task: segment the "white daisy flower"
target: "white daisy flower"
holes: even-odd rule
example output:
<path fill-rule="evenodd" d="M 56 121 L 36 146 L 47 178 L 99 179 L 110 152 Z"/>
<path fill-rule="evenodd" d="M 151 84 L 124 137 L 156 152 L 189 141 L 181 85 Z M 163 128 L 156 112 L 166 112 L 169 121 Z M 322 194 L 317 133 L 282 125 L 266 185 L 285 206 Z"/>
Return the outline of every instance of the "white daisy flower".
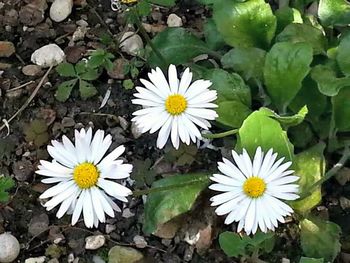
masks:
<path fill-rule="evenodd" d="M 138 93 L 133 95 L 138 98 L 131 101 L 134 104 L 142 105 L 144 108 L 133 113 L 136 116 L 132 119 L 143 133 L 149 131 L 153 133 L 160 130 L 158 135 L 157 144 L 157 148 L 163 148 L 170 135 L 173 146 L 178 150 L 180 140 L 189 146 L 191 140 L 195 143 L 197 139 L 202 139 L 201 134 L 198 127 L 208 130 L 211 126 L 208 120 L 213 120 L 219 115 L 212 109 L 218 106 L 212 102 L 217 98 L 217 91 L 207 89 L 213 84 L 208 80 L 197 80 L 192 83 L 192 74 L 187 67 L 179 81 L 175 65 L 170 65 L 168 71 L 168 81 L 159 67 L 152 71 L 148 75 L 150 81 L 143 79 L 140 80 L 144 87 L 136 87 Z"/>
<path fill-rule="evenodd" d="M 232 153 L 235 164 L 224 158 L 222 162 L 218 162 L 218 169 L 223 174 L 214 174 L 210 179 L 216 183 L 208 187 L 213 190 L 223 192 L 211 198 L 212 206 L 219 206 L 215 211 L 217 215 L 226 215 L 225 224 L 230 224 L 235 221 L 239 222 L 237 230 L 239 233 L 243 228 L 247 234 L 255 234 L 258 228 L 263 232 L 267 232 L 267 230 L 274 230 L 278 225 L 278 221 L 284 223 L 284 216 L 291 215 L 293 209 L 281 200 L 294 200 L 300 197 L 297 194 L 299 185 L 293 183 L 300 177 L 292 175 L 294 170 L 287 170 L 292 163 L 288 162 L 282 164 L 284 157 L 276 161 L 277 155 L 271 148 L 265 156 L 260 147 L 258 147 L 252 162 L 246 150 L 243 150 L 243 154 L 239 155 L 233 150 Z"/>
<path fill-rule="evenodd" d="M 44 204 L 48 211 L 61 204 L 56 215 L 60 219 L 65 213 L 72 214 L 72 225 L 76 224 L 82 212 L 85 225 L 90 228 L 106 220 L 105 213 L 111 217 L 114 217 L 114 210 L 120 212 L 121 210 L 112 198 L 127 202 L 126 196 L 132 194 L 131 190 L 124 186 L 111 180 L 128 178 L 132 170 L 132 165 L 128 164 L 123 164 L 123 160 L 116 160 L 125 150 L 125 146 L 120 146 L 104 157 L 112 142 L 112 135 L 105 136 L 103 130 L 98 130 L 92 139 L 92 130 L 90 127 L 86 133 L 85 129 L 75 130 L 75 145 L 65 136 L 62 137 L 62 143 L 52 139 L 52 144 L 47 147 L 48 152 L 53 159 L 52 162 L 41 160 L 36 173 L 43 176 L 48 176 L 41 181 L 48 184 L 59 183 L 44 192 L 40 197 L 42 199 L 52 198 Z"/>

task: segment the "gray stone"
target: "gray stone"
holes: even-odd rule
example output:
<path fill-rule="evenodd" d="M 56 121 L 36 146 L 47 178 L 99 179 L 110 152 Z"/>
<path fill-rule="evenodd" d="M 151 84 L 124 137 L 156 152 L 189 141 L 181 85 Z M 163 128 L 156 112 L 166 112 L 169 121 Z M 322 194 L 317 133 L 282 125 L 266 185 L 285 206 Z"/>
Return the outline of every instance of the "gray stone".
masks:
<path fill-rule="evenodd" d="M 115 246 L 111 248 L 108 254 L 108 262 L 111 263 L 132 263 L 137 262 L 143 259 L 143 254 L 137 250 L 129 247 Z"/>
<path fill-rule="evenodd" d="M 4 234 L 0 234 L 0 262 L 5 263 L 11 262 L 15 260 L 18 256 L 20 251 L 20 245 L 18 241 L 14 236 L 9 233 L 2 233 Z"/>
<path fill-rule="evenodd" d="M 90 250 L 95 250 L 101 247 L 105 244 L 105 237 L 102 235 L 98 235 L 94 236 L 90 236 L 85 239 L 86 244 L 85 245 L 85 249 Z"/>
<path fill-rule="evenodd" d="M 30 221 L 28 228 L 28 232 L 33 236 L 35 236 L 41 233 L 47 229 L 49 224 L 49 219 L 47 215 L 47 214 L 44 213 L 33 217 Z"/>
<path fill-rule="evenodd" d="M 73 0 L 55 0 L 51 6 L 50 11 L 50 17 L 53 21 L 58 22 L 60 22 L 64 20 L 71 14 L 73 5 Z"/>

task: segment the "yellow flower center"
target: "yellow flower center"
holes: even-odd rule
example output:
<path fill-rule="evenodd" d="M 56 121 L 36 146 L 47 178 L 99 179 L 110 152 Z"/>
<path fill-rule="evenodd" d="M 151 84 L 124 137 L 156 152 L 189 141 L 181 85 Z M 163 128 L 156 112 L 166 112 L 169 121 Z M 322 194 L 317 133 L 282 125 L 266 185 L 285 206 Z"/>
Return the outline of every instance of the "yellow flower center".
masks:
<path fill-rule="evenodd" d="M 121 0 L 122 3 L 127 4 L 134 3 L 138 1 L 139 0 Z"/>
<path fill-rule="evenodd" d="M 246 180 L 243 185 L 243 190 L 247 196 L 251 197 L 252 198 L 257 198 L 263 195 L 266 189 L 266 184 L 263 179 L 253 176 L 255 177 L 251 177 Z"/>
<path fill-rule="evenodd" d="M 80 164 L 74 168 L 73 177 L 76 183 L 81 189 L 85 189 L 90 188 L 96 184 L 98 180 L 99 176 L 99 172 L 96 166 L 90 163 L 86 162 L 81 164 Z"/>
<path fill-rule="evenodd" d="M 178 115 L 182 113 L 186 110 L 187 106 L 187 101 L 184 96 L 179 94 L 174 94 L 176 95 L 171 95 L 166 99 L 165 103 L 165 107 L 168 113 L 172 115 Z"/>

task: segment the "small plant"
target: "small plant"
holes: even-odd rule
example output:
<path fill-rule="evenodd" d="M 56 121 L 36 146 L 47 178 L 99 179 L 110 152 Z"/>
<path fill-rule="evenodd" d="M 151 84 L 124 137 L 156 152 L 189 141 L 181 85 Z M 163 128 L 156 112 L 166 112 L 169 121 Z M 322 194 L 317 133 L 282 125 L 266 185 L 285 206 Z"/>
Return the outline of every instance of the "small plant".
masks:
<path fill-rule="evenodd" d="M 72 90 L 78 82 L 80 95 L 82 99 L 86 99 L 93 96 L 97 94 L 97 91 L 94 85 L 88 81 L 96 80 L 100 75 L 100 71 L 98 67 L 96 68 L 89 67 L 87 63 L 83 61 L 79 61 L 75 66 L 69 63 L 62 63 L 56 67 L 56 70 L 60 76 L 65 77 L 72 77 L 72 79 L 65 81 L 59 85 L 57 90 L 55 96 L 59 101 L 64 102 L 70 97 Z M 97 63 L 95 62 L 93 65 Z"/>
<path fill-rule="evenodd" d="M 8 176 L 0 175 L 0 202 L 6 202 L 10 199 L 9 198 L 8 190 L 12 188 L 15 184 L 14 180 L 10 177 Z"/>
<path fill-rule="evenodd" d="M 87 67 L 93 69 L 98 69 L 103 68 L 107 70 L 108 71 L 113 70 L 113 62 L 110 60 L 115 58 L 115 56 L 107 51 L 106 51 L 102 49 L 97 49 L 90 54 L 90 57 L 87 63 Z"/>

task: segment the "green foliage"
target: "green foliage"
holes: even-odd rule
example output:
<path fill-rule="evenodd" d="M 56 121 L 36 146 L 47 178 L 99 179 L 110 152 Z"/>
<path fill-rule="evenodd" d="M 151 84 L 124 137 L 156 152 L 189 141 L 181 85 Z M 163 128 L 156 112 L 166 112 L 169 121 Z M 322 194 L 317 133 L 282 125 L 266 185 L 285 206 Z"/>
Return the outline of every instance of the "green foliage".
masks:
<path fill-rule="evenodd" d="M 227 256 L 232 257 L 244 256 L 248 256 L 255 251 L 260 250 L 263 252 L 270 253 L 274 246 L 275 241 L 275 237 L 274 233 L 264 233 L 260 232 L 256 233 L 253 237 L 245 236 L 241 237 L 236 233 L 226 231 L 220 234 L 219 238 L 219 242 L 220 246 L 223 250 Z"/>
<path fill-rule="evenodd" d="M 332 222 L 313 217 L 314 218 L 310 218 L 304 219 L 300 222 L 301 238 L 301 246 L 304 252 L 307 257 L 319 258 L 323 258 L 327 262 L 333 262 L 335 258 L 340 251 L 341 246 L 339 241 L 340 237 L 341 231 L 340 227 L 336 224 Z"/>
<path fill-rule="evenodd" d="M 325 160 L 323 154 L 325 147 L 324 143 L 321 143 L 307 150 L 302 152 L 295 156 L 293 166 L 296 175 L 300 177 L 298 182 L 300 189 L 298 194 L 302 195 L 317 181 L 323 177 L 325 172 Z M 319 204 L 322 198 L 321 191 L 321 187 L 318 187 L 310 196 L 304 199 L 291 202 L 292 207 L 300 213 L 305 214 L 309 213 L 315 206 Z"/>
<path fill-rule="evenodd" d="M 300 13 L 297 9 L 286 6 L 285 7 L 278 9 L 275 13 L 275 15 L 277 19 L 277 30 L 276 30 L 278 33 L 282 31 L 287 25 L 295 23 L 299 23 L 301 24 L 304 22 Z"/>
<path fill-rule="evenodd" d="M 191 165 L 195 160 L 196 155 L 198 151 L 198 150 L 197 146 L 192 144 L 193 145 L 180 144 L 180 146 L 178 150 L 177 150 L 172 147 L 166 148 L 164 158 L 169 162 L 174 163 L 179 166 L 187 165 Z"/>
<path fill-rule="evenodd" d="M 8 191 L 9 190 L 16 185 L 15 184 L 14 180 L 11 177 L 2 175 L 0 175 L 0 203 L 2 202 L 6 202 L 9 200 L 9 196 Z"/>
<path fill-rule="evenodd" d="M 336 59 L 340 68 L 342 72 L 345 76 L 350 76 L 350 34 L 349 34 L 342 38 L 342 39 L 337 50 L 337 52 Z"/>
<path fill-rule="evenodd" d="M 148 196 L 145 206 L 145 216 L 143 230 L 146 233 L 154 233 L 161 225 L 178 216 L 190 210 L 200 193 L 209 183 L 209 179 L 207 174 L 179 174 L 156 181 L 152 184 L 152 188 L 158 188 L 162 187 L 168 189 L 168 191 L 151 192 Z"/>
<path fill-rule="evenodd" d="M 279 122 L 268 115 L 271 115 L 263 110 L 255 111 L 246 118 L 238 132 L 238 142 L 236 146 L 237 150 L 246 149 L 251 157 L 253 157 L 258 146 L 260 146 L 266 153 L 269 149 L 273 148 L 274 152 L 278 152 L 278 158 L 284 157 L 288 160 L 293 160 L 294 152 L 294 148 L 288 139 L 287 134 L 282 128 Z"/>
<path fill-rule="evenodd" d="M 126 79 L 125 81 L 124 79 L 122 86 L 123 84 L 124 89 L 129 90 L 133 89 L 134 87 L 134 82 L 130 79 Z"/>
<path fill-rule="evenodd" d="M 318 11 L 318 15 L 321 21 L 324 26 L 344 26 L 350 24 L 350 4 L 345 0 L 320 0 L 319 5 Z"/>
<path fill-rule="evenodd" d="M 87 64 L 87 67 L 93 69 L 103 67 L 108 71 L 113 69 L 113 64 L 111 60 L 112 58 L 113 60 L 115 56 L 107 51 L 102 49 L 98 49 L 92 52 L 91 51 L 90 57 Z"/>
<path fill-rule="evenodd" d="M 169 28 L 158 34 L 152 41 L 154 45 L 165 59 L 167 63 L 172 64 L 178 65 L 189 61 L 193 58 L 201 54 L 211 51 L 204 42 L 200 40 L 192 34 L 188 32 L 183 28 Z M 162 65 L 162 61 L 160 61 L 156 53 L 152 51 L 148 58 L 148 63 L 153 67 Z"/>
<path fill-rule="evenodd" d="M 159 5 L 171 7 L 171 6 L 175 5 L 176 0 L 147 0 L 151 3 Z"/>
<path fill-rule="evenodd" d="M 56 70 L 60 76 L 67 77 L 73 77 L 73 79 L 62 82 L 57 88 L 55 95 L 56 99 L 62 102 L 66 101 L 70 96 L 73 89 L 78 82 L 80 95 L 82 99 L 86 99 L 91 97 L 97 94 L 97 90 L 89 81 L 95 80 L 99 77 L 100 73 L 99 67 L 106 64 L 101 64 L 97 66 L 100 61 L 101 57 L 96 55 L 93 60 L 93 62 L 89 64 L 82 61 L 76 64 L 75 66 L 69 63 L 62 63 L 56 67 Z"/>
<path fill-rule="evenodd" d="M 299 262 L 300 263 L 324 263 L 324 259 L 322 258 L 318 259 L 314 258 L 302 257 L 301 258 Z"/>
<path fill-rule="evenodd" d="M 272 100 L 280 111 L 284 113 L 287 107 L 301 88 L 303 79 L 305 78 L 309 71 L 311 62 L 313 58 L 312 53 L 312 47 L 306 43 L 297 43 L 293 44 L 289 42 L 283 42 L 279 43 L 276 43 L 267 54 L 264 69 L 264 77 L 267 90 Z"/>
<path fill-rule="evenodd" d="M 205 22 L 203 30 L 204 32 L 205 38 L 208 48 L 212 49 L 213 50 L 218 50 L 224 47 L 225 45 L 224 39 L 222 37 L 218 31 L 218 30 L 213 19 L 208 19 L 206 23 Z"/>
<path fill-rule="evenodd" d="M 214 3 L 213 17 L 220 33 L 221 33 L 226 43 L 234 47 L 257 47 L 265 49 L 269 46 L 271 41 L 275 34 L 276 26 L 276 18 L 273 14 L 270 5 L 263 0 L 252 0 L 244 2 L 223 0 L 219 0 Z"/>
<path fill-rule="evenodd" d="M 350 86 L 349 86 L 340 90 L 339 92 L 336 96 L 332 97 L 333 112 L 333 116 L 335 124 L 335 127 L 340 131 L 350 131 Z"/>

